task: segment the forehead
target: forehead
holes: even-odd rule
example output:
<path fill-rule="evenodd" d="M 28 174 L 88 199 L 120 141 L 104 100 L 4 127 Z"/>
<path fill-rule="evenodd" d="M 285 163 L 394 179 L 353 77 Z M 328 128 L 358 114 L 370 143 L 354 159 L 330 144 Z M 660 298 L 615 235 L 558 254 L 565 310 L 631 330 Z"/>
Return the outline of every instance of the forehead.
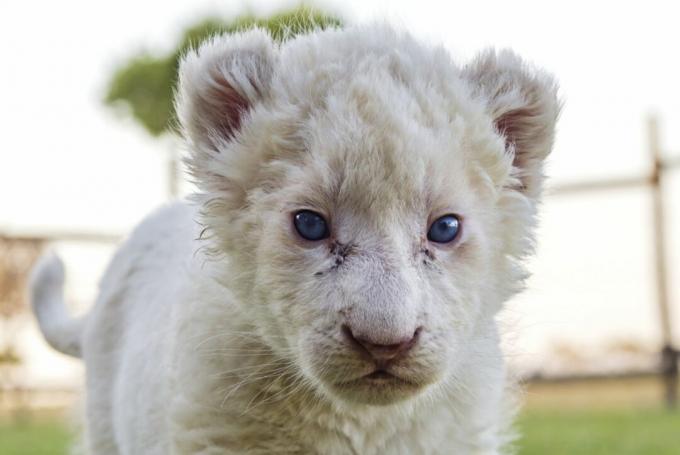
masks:
<path fill-rule="evenodd" d="M 294 177 L 306 199 L 315 205 L 332 205 L 334 209 L 346 207 L 373 215 L 377 212 L 412 211 L 448 205 L 464 196 L 475 138 L 479 131 L 479 108 L 471 98 L 448 54 L 440 49 L 423 48 L 403 37 L 388 35 L 381 41 L 333 42 L 333 34 L 327 34 L 322 43 L 302 40 L 282 50 L 280 75 L 275 82 L 275 96 L 282 106 L 296 106 L 302 117 L 298 121 L 297 133 L 303 142 L 304 156 L 302 174 Z"/>
<path fill-rule="evenodd" d="M 436 122 L 429 117 L 445 116 L 430 106 L 426 108 L 415 100 L 416 95 L 406 87 L 388 79 L 370 86 L 357 78 L 343 84 L 343 89 L 333 92 L 315 108 L 304 124 L 306 181 L 317 187 L 318 194 L 330 199 L 336 207 L 351 207 L 353 211 L 369 213 L 403 211 L 419 211 L 431 205 L 448 203 L 440 199 L 461 192 L 466 180 L 465 121 L 461 115 Z"/>
<path fill-rule="evenodd" d="M 438 183 L 453 180 L 463 181 L 465 177 L 464 158 L 459 140 L 447 131 L 440 131 L 417 124 L 409 116 L 390 111 L 390 106 L 377 102 L 372 106 L 376 112 L 368 115 L 350 101 L 334 102 L 333 110 L 320 112 L 316 117 L 311 118 L 305 127 L 307 139 L 304 167 L 309 182 L 319 187 L 320 194 L 331 197 L 336 205 L 349 207 L 363 212 L 386 211 L 399 209 L 412 210 L 427 204 L 437 190 Z"/>

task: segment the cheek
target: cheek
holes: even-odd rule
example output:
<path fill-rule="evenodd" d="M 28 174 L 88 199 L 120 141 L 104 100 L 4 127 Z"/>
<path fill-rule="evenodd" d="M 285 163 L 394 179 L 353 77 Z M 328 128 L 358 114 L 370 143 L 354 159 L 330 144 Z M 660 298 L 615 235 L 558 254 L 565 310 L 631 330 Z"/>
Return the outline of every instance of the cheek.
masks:
<path fill-rule="evenodd" d="M 480 286 L 475 272 L 460 265 L 453 270 L 447 270 L 432 276 L 429 281 L 428 292 L 429 297 L 428 312 L 428 318 L 433 330 L 448 337 L 464 337 L 468 335 L 470 330 L 475 324 L 481 311 Z"/>
<path fill-rule="evenodd" d="M 460 307 L 460 311 L 464 313 L 474 313 L 480 299 L 487 289 L 494 287 L 493 278 L 497 275 L 496 268 L 498 264 L 497 242 L 485 231 L 480 223 L 475 224 L 468 222 L 464 241 L 455 248 L 438 252 L 437 257 L 438 273 L 431 274 L 431 282 L 435 293 L 455 307 Z"/>
<path fill-rule="evenodd" d="M 256 265 L 256 291 L 259 295 L 259 305 L 265 306 L 276 324 L 290 336 L 297 337 L 300 329 L 314 324 L 319 316 L 319 306 L 327 300 L 328 291 L 323 287 L 323 280 L 315 275 L 320 263 L 324 262 L 327 256 L 322 245 L 312 248 L 301 246 L 295 239 L 291 239 L 287 226 L 269 226 L 265 231 L 259 246 Z"/>

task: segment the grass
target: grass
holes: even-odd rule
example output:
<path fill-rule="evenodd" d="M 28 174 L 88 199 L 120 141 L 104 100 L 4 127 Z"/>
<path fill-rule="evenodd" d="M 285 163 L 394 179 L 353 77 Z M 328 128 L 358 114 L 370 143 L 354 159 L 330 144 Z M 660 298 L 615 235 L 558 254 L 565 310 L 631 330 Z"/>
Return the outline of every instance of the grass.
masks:
<path fill-rule="evenodd" d="M 0 423 L 0 455 L 67 455 L 71 437 L 66 425 L 55 419 L 42 419 L 23 420 L 11 423 L 5 421 Z"/>
<path fill-rule="evenodd" d="M 520 417 L 518 427 L 523 436 L 518 445 L 520 455 L 669 455 L 680 455 L 680 412 L 615 410 L 605 411 L 577 411 L 559 412 L 544 410 L 529 410 Z M 0 455 L 66 455 L 71 435 L 64 425 L 55 420 L 41 419 L 22 423 L 0 425 Z"/>
<path fill-rule="evenodd" d="M 572 455 L 576 454 L 595 455 L 680 455 L 680 411 L 648 410 L 640 411 L 620 410 L 572 410 L 559 412 L 552 410 L 528 410 L 519 418 L 518 427 L 523 437 L 519 444 L 521 455 Z"/>
<path fill-rule="evenodd" d="M 521 455 L 680 455 L 680 410 L 669 412 L 659 408 L 660 390 L 658 380 L 652 378 L 626 380 L 589 381 L 578 383 L 540 383 L 531 385 L 527 391 L 525 408 L 516 425 L 522 437 L 517 444 Z M 25 416 L 15 424 L 0 415 L 0 455 L 66 455 L 72 435 L 65 424 L 53 415 L 41 415 L 37 417 Z"/>

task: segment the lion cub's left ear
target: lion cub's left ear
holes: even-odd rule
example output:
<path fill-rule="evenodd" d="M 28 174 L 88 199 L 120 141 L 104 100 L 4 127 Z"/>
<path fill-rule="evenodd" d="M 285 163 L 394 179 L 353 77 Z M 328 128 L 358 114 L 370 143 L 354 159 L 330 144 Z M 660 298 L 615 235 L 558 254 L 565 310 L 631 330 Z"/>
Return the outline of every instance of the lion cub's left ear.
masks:
<path fill-rule="evenodd" d="M 462 76 L 472 84 L 474 95 L 482 98 L 498 132 L 505 140 L 506 152 L 513 154 L 513 163 L 521 183 L 521 190 L 530 197 L 537 198 L 540 194 L 543 178 L 543 162 L 552 149 L 557 119 L 559 115 L 561 104 L 557 96 L 557 85 L 553 77 L 526 64 L 514 53 L 506 50 L 499 52 L 489 50 L 484 52 L 463 69 Z"/>

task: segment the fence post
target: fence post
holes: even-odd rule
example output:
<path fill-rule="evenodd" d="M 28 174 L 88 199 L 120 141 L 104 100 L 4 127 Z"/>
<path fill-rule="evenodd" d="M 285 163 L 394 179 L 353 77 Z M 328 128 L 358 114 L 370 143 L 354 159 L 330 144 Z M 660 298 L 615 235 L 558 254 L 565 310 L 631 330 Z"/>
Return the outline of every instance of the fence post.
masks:
<path fill-rule="evenodd" d="M 650 115 L 648 119 L 648 131 L 649 149 L 653 166 L 651 181 L 653 204 L 654 244 L 657 293 L 662 338 L 661 367 L 665 385 L 665 395 L 666 403 L 669 408 L 675 408 L 677 404 L 678 374 L 678 353 L 673 346 L 673 340 L 667 282 L 667 261 L 665 243 L 664 197 L 662 176 L 664 168 L 659 144 L 658 121 L 655 115 Z"/>

